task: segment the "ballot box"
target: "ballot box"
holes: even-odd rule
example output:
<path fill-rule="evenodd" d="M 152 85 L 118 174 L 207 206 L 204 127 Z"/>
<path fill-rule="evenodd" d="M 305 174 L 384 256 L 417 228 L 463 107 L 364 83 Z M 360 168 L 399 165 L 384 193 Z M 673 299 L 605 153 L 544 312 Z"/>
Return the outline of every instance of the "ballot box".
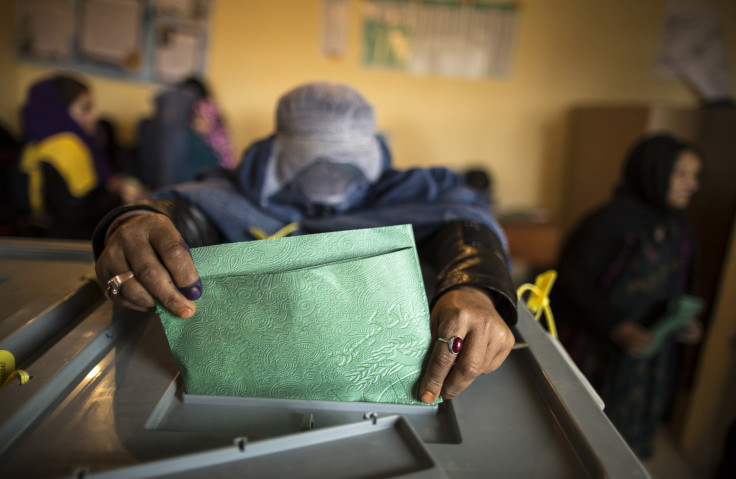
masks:
<path fill-rule="evenodd" d="M 559 346 L 521 304 L 516 334 L 517 347 L 498 371 L 480 377 L 459 396 L 435 406 L 425 406 L 262 399 L 187 395 L 159 320 L 153 312 L 141 313 L 121 308 L 106 299 L 92 278 L 94 267 L 88 242 L 36 242 L 29 240 L 0 240 L 0 300 L 3 305 L 0 323 L 0 350 L 11 351 L 32 378 L 22 386 L 17 380 L 0 390 L 0 478 L 81 478 L 239 477 L 361 478 L 396 477 L 447 478 L 499 477 L 550 478 L 597 477 L 625 478 L 650 477 L 601 410 L 603 406 Z"/>

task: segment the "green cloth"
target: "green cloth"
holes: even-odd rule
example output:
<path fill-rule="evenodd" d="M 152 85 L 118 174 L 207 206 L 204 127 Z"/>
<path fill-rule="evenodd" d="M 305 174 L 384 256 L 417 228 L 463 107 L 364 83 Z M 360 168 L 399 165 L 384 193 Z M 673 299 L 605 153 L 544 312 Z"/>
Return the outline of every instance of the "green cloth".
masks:
<path fill-rule="evenodd" d="M 653 341 L 645 351 L 639 356 L 645 358 L 650 357 L 659 351 L 663 343 L 669 336 L 682 328 L 690 321 L 702 312 L 705 304 L 704 300 L 698 297 L 690 295 L 683 295 L 671 310 L 651 326 L 649 330 L 653 337 Z"/>
<path fill-rule="evenodd" d="M 228 244 L 192 249 L 192 257 L 203 282 L 203 294 L 197 302 L 197 312 L 191 319 L 182 320 L 161 306 L 157 309 L 188 394 L 418 404 L 418 384 L 431 343 L 429 311 L 411 226 L 403 225 Z"/>

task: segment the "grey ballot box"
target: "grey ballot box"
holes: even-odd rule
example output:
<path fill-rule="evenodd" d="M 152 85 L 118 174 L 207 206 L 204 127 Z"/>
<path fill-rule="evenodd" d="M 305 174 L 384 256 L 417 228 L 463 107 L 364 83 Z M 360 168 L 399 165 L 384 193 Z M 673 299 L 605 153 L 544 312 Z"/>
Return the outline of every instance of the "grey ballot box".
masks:
<path fill-rule="evenodd" d="M 602 412 L 600 401 L 573 367 L 562 349 L 520 304 L 519 322 L 514 331 L 523 347 L 515 349 L 497 372 L 479 377 L 463 394 L 436 407 L 187 396 L 157 315 L 118 308 L 104 298 L 92 275 L 94 270 L 89 243 L 1 239 L 0 248 L 0 349 L 10 350 L 33 378 L 24 385 L 12 383 L 0 391 L 0 477 L 79 478 L 239 477 L 364 478 L 394 477 L 461 478 L 485 477 L 562 478 L 589 477 L 633 478 L 650 476 Z"/>

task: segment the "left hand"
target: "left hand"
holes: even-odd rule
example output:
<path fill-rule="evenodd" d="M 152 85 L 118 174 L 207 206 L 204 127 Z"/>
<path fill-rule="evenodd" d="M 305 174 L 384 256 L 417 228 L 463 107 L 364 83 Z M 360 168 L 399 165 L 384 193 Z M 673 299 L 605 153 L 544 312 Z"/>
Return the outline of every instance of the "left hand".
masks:
<path fill-rule="evenodd" d="M 445 400 L 455 397 L 475 380 L 478 375 L 493 372 L 501 365 L 508 355 L 515 342 L 513 334 L 496 310 L 489 296 L 481 289 L 468 286 L 462 286 L 444 293 L 434 305 L 430 318 L 432 334 L 434 341 L 427 369 L 420 384 L 420 397 L 423 402 L 432 403 L 440 393 Z M 464 343 L 461 352 L 456 355 L 451 352 L 446 343 L 437 341 L 437 338 L 447 338 L 460 337 Z"/>

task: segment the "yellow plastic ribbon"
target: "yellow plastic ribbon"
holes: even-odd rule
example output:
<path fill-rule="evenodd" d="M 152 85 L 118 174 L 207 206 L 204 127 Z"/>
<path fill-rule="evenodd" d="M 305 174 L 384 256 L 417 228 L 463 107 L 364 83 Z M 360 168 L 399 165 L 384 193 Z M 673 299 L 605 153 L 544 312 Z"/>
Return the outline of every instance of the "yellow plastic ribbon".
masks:
<path fill-rule="evenodd" d="M 21 385 L 26 383 L 30 380 L 30 375 L 26 371 L 18 369 L 17 371 L 15 368 L 15 359 L 12 353 L 6 350 L 0 350 L 0 389 L 11 383 L 13 379 L 18 378 Z"/>
<path fill-rule="evenodd" d="M 272 235 L 267 235 L 264 231 L 260 229 L 252 226 L 249 230 L 257 240 L 270 239 L 280 238 L 287 236 L 300 228 L 300 224 L 296 222 L 288 224 L 282 228 Z"/>
<path fill-rule="evenodd" d="M 549 294 L 556 279 L 557 273 L 553 270 L 549 270 L 536 277 L 535 284 L 525 283 L 517 289 L 517 296 L 520 301 L 524 293 L 529 291 L 530 293 L 526 301 L 526 305 L 535 316 L 535 320 L 539 320 L 542 314 L 545 314 L 546 321 L 549 332 L 554 338 L 558 337 L 553 315 L 549 303 Z"/>

